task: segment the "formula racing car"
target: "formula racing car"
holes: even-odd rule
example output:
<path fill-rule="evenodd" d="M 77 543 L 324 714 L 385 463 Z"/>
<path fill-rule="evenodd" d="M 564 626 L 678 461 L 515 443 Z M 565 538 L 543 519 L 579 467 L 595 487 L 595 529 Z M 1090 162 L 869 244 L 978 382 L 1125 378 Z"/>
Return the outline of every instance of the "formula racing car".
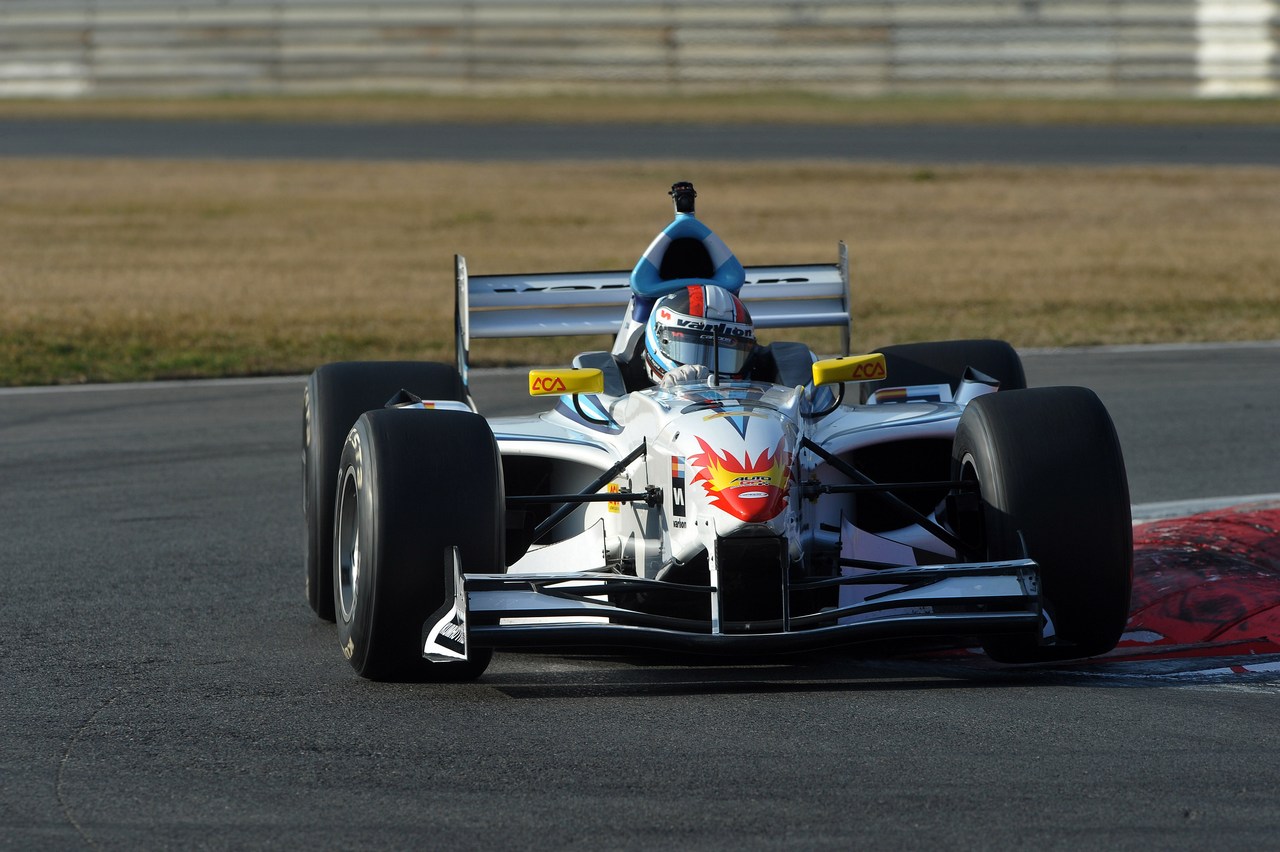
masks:
<path fill-rule="evenodd" d="M 630 272 L 469 275 L 464 258 L 455 258 L 457 363 L 347 362 L 322 365 L 308 379 L 304 401 L 303 462 L 307 597 L 319 617 L 337 622 L 340 648 L 359 674 L 376 679 L 455 680 L 479 677 L 498 648 L 662 651 L 754 656 L 875 642 L 897 647 L 980 646 L 997 662 L 1032 663 L 1103 654 L 1115 647 L 1127 618 L 1132 570 L 1132 536 L 1124 462 L 1110 417 L 1092 390 L 1075 387 L 1027 388 L 1021 361 L 1010 345 L 994 339 L 912 343 L 849 355 L 850 287 L 845 246 L 835 263 L 746 268 L 696 216 L 692 184 L 674 185 L 675 215 Z M 615 335 L 612 350 L 580 353 L 568 369 L 532 369 L 528 392 L 551 403 L 541 415 L 485 418 L 470 394 L 470 343 L 482 338 L 572 334 Z M 759 342 L 757 329 L 839 327 L 845 354 L 818 358 L 804 342 Z"/>

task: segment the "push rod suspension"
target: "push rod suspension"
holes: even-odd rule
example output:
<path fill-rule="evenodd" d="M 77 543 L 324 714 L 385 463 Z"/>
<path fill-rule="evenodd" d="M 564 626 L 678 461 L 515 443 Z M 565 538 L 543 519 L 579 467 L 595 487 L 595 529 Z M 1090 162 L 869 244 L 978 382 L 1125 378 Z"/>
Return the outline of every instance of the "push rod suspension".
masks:
<path fill-rule="evenodd" d="M 823 448 L 807 437 L 801 440 L 801 448 L 809 450 L 859 485 L 870 486 L 866 491 L 872 494 L 918 524 L 941 541 L 953 548 L 957 554 L 969 553 L 970 549 L 962 540 L 887 490 L 884 485 L 875 482 L 847 462 Z"/>
<path fill-rule="evenodd" d="M 521 495 L 506 497 L 507 506 L 528 505 L 540 505 L 570 503 L 614 502 L 644 502 L 650 505 L 659 505 L 661 501 L 661 491 L 652 485 L 643 492 L 624 492 L 581 494 Z"/>
<path fill-rule="evenodd" d="M 542 536 L 561 522 L 576 509 L 579 502 L 578 498 L 598 492 L 600 488 L 613 479 L 633 462 L 646 452 L 647 442 L 642 441 L 632 452 L 611 467 L 574 497 L 574 502 L 566 502 L 562 504 L 537 526 L 533 532 L 533 541 L 537 541 Z"/>

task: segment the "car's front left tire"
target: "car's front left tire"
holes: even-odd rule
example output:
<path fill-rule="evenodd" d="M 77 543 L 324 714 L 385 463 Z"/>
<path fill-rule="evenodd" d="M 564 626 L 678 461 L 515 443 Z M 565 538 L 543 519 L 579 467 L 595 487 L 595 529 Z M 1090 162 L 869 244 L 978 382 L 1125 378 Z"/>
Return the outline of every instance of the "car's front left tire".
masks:
<path fill-rule="evenodd" d="M 1010 391 L 973 399 L 961 417 L 953 443 L 953 479 L 975 481 L 980 491 L 987 559 L 1019 559 L 1024 553 L 1039 564 L 1042 599 L 1054 633 L 1051 643 L 1037 636 L 991 637 L 983 646 L 989 656 L 1001 662 L 1024 663 L 1093 656 L 1110 651 L 1117 643 L 1127 622 L 1132 578 L 1132 527 L 1126 474 L 1118 437 L 1106 408 L 1090 389 L 1075 387 L 1050 387 Z"/>

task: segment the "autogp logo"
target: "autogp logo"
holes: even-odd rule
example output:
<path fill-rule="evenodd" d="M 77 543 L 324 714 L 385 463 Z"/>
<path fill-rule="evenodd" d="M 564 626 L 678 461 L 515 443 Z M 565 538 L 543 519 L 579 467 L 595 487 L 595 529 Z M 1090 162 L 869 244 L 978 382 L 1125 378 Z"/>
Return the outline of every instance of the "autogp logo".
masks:
<path fill-rule="evenodd" d="M 562 392 L 566 391 L 566 386 L 563 380 L 559 377 L 552 376 L 550 377 L 538 377 L 533 379 L 531 383 L 531 390 L 545 392 Z"/>
<path fill-rule="evenodd" d="M 704 452 L 690 457 L 689 461 L 698 470 L 692 481 L 701 484 L 712 505 L 742 520 L 750 522 L 763 522 L 775 517 L 786 507 L 790 481 L 790 459 L 781 439 L 773 452 L 763 451 L 753 460 L 749 452 L 741 459 L 729 452 L 718 452 L 702 439 L 697 438 Z"/>

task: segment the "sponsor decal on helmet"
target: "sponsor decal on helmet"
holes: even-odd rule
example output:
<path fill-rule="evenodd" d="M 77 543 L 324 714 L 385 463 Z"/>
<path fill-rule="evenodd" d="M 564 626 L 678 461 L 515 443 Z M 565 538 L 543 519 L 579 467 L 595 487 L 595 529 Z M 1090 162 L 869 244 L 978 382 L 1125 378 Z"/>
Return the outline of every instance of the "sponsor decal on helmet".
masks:
<path fill-rule="evenodd" d="M 695 285 L 687 288 L 687 294 L 689 306 L 689 312 L 696 316 L 701 316 L 705 314 L 704 291 L 704 287 Z"/>
<path fill-rule="evenodd" d="M 748 451 L 741 459 L 727 451 L 718 451 L 698 437 L 703 453 L 689 457 L 689 462 L 698 470 L 692 481 L 701 483 L 712 505 L 744 521 L 763 522 L 775 517 L 786 507 L 790 481 L 790 459 L 781 439 L 773 451 L 762 451 L 754 461 Z"/>
<path fill-rule="evenodd" d="M 754 340 L 754 331 L 750 326 L 742 325 L 728 324 L 721 322 L 708 322 L 700 320 L 676 317 L 675 326 L 679 328 L 702 332 L 714 332 L 726 337 Z"/>

